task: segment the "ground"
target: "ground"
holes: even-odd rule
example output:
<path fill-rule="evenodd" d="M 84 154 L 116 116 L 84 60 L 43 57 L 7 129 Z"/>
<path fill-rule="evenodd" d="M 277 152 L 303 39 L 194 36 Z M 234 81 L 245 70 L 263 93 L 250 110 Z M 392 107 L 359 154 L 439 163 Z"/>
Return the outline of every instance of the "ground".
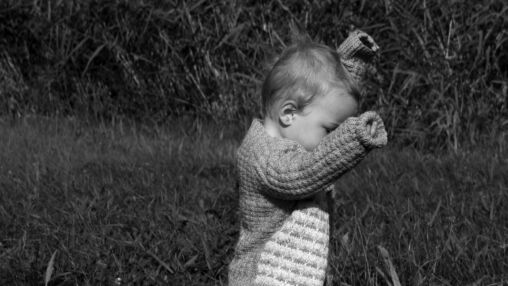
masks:
<path fill-rule="evenodd" d="M 178 121 L 164 128 L 118 123 L 86 125 L 76 120 L 32 118 L 13 123 L 2 121 L 0 147 L 0 285 L 42 285 L 47 280 L 52 285 L 140 284 L 145 285 L 226 285 L 226 270 L 238 235 L 234 157 L 242 132 L 229 132 L 227 127 L 214 125 L 195 127 Z M 396 278 L 404 285 L 501 285 L 508 282 L 508 148 L 501 143 L 451 152 L 432 153 L 394 146 L 373 152 L 358 167 L 341 178 L 337 184 L 336 221 L 332 237 L 338 254 L 332 262 L 336 285 L 397 285 Z"/>

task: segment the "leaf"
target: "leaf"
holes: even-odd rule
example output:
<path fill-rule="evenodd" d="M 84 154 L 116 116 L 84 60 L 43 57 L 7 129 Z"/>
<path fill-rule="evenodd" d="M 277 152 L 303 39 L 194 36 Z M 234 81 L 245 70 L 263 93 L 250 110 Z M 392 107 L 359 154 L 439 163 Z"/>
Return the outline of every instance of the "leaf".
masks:
<path fill-rule="evenodd" d="M 57 251 L 55 250 L 52 255 L 48 264 L 48 265 L 46 269 L 45 277 L 44 282 L 45 280 L 45 286 L 47 286 L 50 280 L 53 273 L 54 267 L 54 263 Z"/>

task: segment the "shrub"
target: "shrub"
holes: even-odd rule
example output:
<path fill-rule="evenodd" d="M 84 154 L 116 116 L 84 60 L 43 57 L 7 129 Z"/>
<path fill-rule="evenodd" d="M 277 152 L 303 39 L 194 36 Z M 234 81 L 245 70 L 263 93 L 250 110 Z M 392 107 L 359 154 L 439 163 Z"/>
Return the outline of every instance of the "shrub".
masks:
<path fill-rule="evenodd" d="M 0 60 L 0 99 L 3 113 L 35 113 L 49 115 L 76 115 L 98 119 L 125 118 L 163 123 L 170 118 L 186 115 L 197 120 L 249 123 L 251 117 L 258 115 L 258 87 L 263 78 L 263 61 L 281 49 L 287 41 L 288 22 L 295 21 L 301 23 L 313 37 L 327 44 L 337 46 L 345 37 L 350 26 L 358 27 L 373 35 L 382 49 L 378 65 L 378 75 L 370 81 L 368 97 L 363 104 L 363 109 L 372 108 L 380 110 L 393 139 L 399 143 L 427 148 L 457 147 L 493 138 L 507 129 L 508 58 L 507 9 L 502 0 L 468 1 L 345 1 L 316 1 L 312 3 L 273 1 L 128 1 L 124 0 L 62 1 L 1 1 L 0 9 L 0 47 L 3 51 Z"/>

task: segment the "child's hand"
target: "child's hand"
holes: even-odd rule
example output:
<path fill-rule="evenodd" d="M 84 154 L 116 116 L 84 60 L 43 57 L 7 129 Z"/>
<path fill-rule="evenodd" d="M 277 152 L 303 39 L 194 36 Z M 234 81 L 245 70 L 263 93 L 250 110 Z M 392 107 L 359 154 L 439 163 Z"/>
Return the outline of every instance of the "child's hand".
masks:
<path fill-rule="evenodd" d="M 374 137 L 376 134 L 378 126 L 378 119 L 374 117 L 370 116 L 372 117 L 366 121 L 365 125 L 366 133 L 364 134 L 368 134 L 370 137 Z"/>
<path fill-rule="evenodd" d="M 359 134 L 359 138 L 362 143 L 369 148 L 381 147 L 387 144 L 387 134 L 382 120 L 377 113 L 372 111 L 369 111 L 362 114 L 358 117 L 359 122 L 358 129 Z"/>
<path fill-rule="evenodd" d="M 377 121 L 374 121 L 372 122 L 366 126 L 368 130 L 367 131 L 370 135 L 371 136 L 375 136 L 377 129 L 377 125 L 378 125 Z"/>

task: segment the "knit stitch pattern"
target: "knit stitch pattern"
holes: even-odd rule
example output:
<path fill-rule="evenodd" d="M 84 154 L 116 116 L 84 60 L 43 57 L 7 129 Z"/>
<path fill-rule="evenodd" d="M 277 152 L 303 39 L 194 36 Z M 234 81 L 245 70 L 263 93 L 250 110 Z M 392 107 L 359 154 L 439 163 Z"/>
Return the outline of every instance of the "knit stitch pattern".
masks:
<path fill-rule="evenodd" d="M 371 36 L 360 30 L 355 30 L 350 33 L 346 39 L 342 42 L 337 51 L 341 57 L 341 61 L 344 67 L 359 87 L 362 86 L 366 75 L 369 71 L 374 69 L 371 64 L 379 48 Z"/>
<path fill-rule="evenodd" d="M 237 153 L 237 167 L 240 180 L 239 199 L 240 234 L 233 259 L 229 267 L 229 286 L 267 285 L 276 286 L 307 285 L 305 286 L 323 285 L 327 263 L 329 236 L 329 212 L 320 194 L 332 188 L 332 183 L 362 160 L 371 149 L 385 145 L 387 141 L 386 132 L 381 118 L 374 112 L 366 112 L 360 116 L 348 118 L 335 130 L 326 136 L 313 151 L 307 151 L 299 144 L 291 140 L 269 136 L 259 120 L 254 120 Z M 376 120 L 378 127 L 374 135 L 369 134 L 367 126 Z"/>

